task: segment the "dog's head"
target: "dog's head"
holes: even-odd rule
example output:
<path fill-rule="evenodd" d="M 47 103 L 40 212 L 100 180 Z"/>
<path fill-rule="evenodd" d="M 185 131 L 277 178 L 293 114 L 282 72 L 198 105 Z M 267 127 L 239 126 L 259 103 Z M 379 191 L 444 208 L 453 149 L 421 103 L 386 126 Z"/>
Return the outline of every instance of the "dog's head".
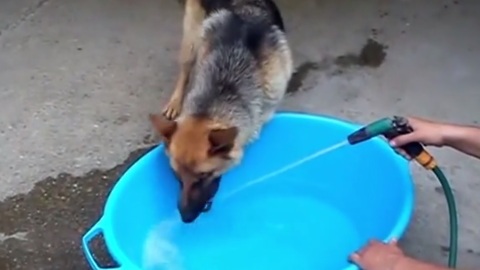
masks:
<path fill-rule="evenodd" d="M 165 147 L 170 159 L 170 164 L 180 182 L 181 191 L 178 206 L 179 211 L 183 222 L 188 223 L 192 222 L 203 212 L 208 208 L 219 187 L 220 181 L 223 173 L 227 170 L 239 159 L 240 151 L 236 150 L 235 141 L 238 131 L 237 127 L 230 127 L 220 126 L 210 119 L 199 117 L 188 117 L 180 121 L 175 121 L 169 120 L 161 115 L 150 115 L 150 119 L 155 129 L 162 137 Z"/>

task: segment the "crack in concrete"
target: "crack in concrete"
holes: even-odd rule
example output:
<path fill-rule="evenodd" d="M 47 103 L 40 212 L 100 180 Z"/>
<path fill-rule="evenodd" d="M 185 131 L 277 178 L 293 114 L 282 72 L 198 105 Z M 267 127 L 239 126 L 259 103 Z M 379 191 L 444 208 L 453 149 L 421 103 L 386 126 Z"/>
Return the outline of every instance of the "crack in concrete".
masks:
<path fill-rule="evenodd" d="M 0 233 L 0 243 L 4 242 L 8 240 L 13 239 L 17 240 L 24 241 L 28 240 L 27 236 L 28 234 L 28 232 L 19 232 L 9 235 L 2 233 Z"/>
<path fill-rule="evenodd" d="M 33 16 L 44 6 L 49 2 L 52 0 L 41 0 L 34 5 L 30 7 L 21 15 L 19 19 L 8 24 L 0 30 L 0 37 L 5 33 L 8 31 L 12 31 Z"/>

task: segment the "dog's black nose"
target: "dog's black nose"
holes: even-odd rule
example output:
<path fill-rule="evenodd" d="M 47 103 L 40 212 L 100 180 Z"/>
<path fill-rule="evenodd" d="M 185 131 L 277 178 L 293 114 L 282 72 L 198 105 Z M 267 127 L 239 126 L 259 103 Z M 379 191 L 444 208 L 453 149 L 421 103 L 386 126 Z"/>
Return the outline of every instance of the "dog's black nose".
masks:
<path fill-rule="evenodd" d="M 192 223 L 197 217 L 196 215 L 186 214 L 182 214 L 181 216 L 182 222 L 187 223 Z"/>

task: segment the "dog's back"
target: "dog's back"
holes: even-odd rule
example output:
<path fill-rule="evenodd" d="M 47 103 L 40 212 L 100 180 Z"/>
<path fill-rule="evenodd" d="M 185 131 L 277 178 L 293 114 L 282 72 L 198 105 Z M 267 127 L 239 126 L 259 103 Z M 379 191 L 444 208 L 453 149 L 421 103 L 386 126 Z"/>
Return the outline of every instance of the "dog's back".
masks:
<path fill-rule="evenodd" d="M 241 16 L 246 20 L 252 19 L 256 19 L 260 18 L 271 24 L 275 25 L 281 29 L 279 30 L 285 31 L 283 19 L 275 3 L 271 0 L 201 0 L 201 4 L 205 11 L 207 17 L 212 13 L 221 9 L 225 9 L 230 10 Z"/>
<path fill-rule="evenodd" d="M 191 91 L 187 94 L 180 119 L 186 116 L 202 116 L 227 126 L 235 126 L 239 128 L 237 142 L 241 145 L 254 137 L 261 127 L 273 114 L 276 108 L 283 97 L 292 72 L 292 63 L 290 50 L 285 36 L 282 18 L 274 3 L 269 0 L 202 0 L 207 16 L 203 24 L 202 38 L 197 63 L 196 74 Z"/>

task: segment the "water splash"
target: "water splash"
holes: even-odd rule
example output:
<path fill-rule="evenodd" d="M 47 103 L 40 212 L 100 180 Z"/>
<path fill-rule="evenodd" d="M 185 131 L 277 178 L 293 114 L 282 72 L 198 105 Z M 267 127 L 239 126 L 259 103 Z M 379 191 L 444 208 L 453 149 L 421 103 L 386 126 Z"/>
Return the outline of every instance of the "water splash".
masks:
<path fill-rule="evenodd" d="M 222 200 L 232 196 L 237 193 L 242 191 L 247 188 L 254 185 L 258 184 L 267 180 L 299 166 L 309 161 L 321 156 L 338 149 L 344 146 L 349 144 L 348 139 L 328 147 L 320 150 L 308 156 L 291 163 L 279 169 L 262 176 L 252 181 L 250 181 L 246 184 L 228 193 L 224 196 L 222 196 Z"/>
<path fill-rule="evenodd" d="M 179 250 L 172 239 L 171 239 L 180 225 L 178 220 L 174 219 L 163 221 L 152 229 L 147 236 L 143 252 L 143 269 L 150 270 L 183 270 L 184 268 Z"/>

